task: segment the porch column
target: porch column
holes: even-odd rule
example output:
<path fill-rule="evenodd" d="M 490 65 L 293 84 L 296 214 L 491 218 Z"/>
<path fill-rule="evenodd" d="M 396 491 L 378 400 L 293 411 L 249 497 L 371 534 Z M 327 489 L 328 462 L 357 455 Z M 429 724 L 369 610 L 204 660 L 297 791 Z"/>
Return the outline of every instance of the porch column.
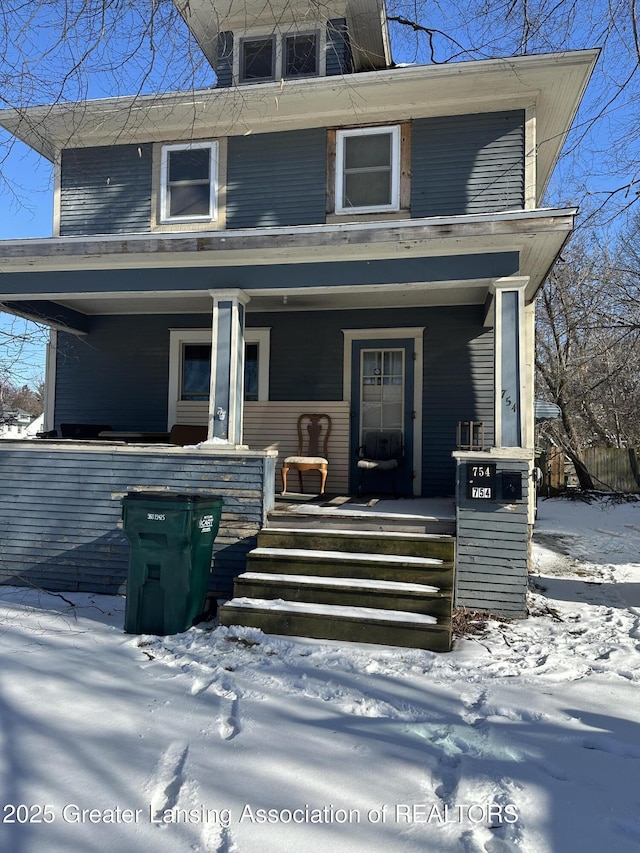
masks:
<path fill-rule="evenodd" d="M 208 424 L 208 439 L 215 438 L 237 446 L 242 444 L 243 393 L 244 379 L 244 338 L 245 306 L 250 299 L 241 289 L 209 291 L 213 299 L 211 373 Z"/>
<path fill-rule="evenodd" d="M 527 393 L 526 346 L 527 337 L 526 333 L 524 293 L 529 277 L 510 277 L 496 280 L 493 284 L 494 303 L 495 356 L 494 360 L 495 416 L 495 447 L 523 447 L 527 422 L 526 400 L 531 396 Z"/>

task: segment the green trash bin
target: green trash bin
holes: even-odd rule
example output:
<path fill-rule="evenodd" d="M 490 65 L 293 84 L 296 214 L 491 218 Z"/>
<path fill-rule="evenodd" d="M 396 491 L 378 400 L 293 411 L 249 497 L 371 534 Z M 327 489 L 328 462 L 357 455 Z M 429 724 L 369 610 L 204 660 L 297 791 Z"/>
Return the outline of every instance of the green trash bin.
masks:
<path fill-rule="evenodd" d="M 130 544 L 130 552 L 124 629 L 126 633 L 167 635 L 188 630 L 198 615 L 203 612 L 208 589 L 213 545 L 219 526 L 223 500 L 217 495 L 138 491 L 129 493 L 122 499 L 124 533 Z"/>

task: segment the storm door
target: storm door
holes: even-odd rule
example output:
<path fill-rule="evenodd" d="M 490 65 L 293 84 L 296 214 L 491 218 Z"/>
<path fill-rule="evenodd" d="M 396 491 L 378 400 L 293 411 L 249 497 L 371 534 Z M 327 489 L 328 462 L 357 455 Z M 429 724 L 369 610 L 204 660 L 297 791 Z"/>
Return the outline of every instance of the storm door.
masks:
<path fill-rule="evenodd" d="M 391 437 L 393 445 L 398 444 L 402 449 L 399 455 L 399 465 L 395 475 L 397 492 L 402 495 L 411 495 L 413 491 L 414 403 L 414 341 L 406 339 L 392 340 L 356 340 L 352 345 L 351 432 L 351 492 L 357 491 L 359 476 L 357 460 L 366 446 L 372 446 L 371 436 Z M 363 486 L 367 492 L 391 493 L 394 489 L 389 471 L 366 471 Z"/>

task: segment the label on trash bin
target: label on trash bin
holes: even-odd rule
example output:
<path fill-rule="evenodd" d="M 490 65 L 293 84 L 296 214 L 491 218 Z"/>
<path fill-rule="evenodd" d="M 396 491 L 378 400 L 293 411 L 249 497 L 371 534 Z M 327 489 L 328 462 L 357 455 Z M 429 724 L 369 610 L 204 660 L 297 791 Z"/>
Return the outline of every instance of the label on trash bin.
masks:
<path fill-rule="evenodd" d="M 213 525 L 213 514 L 202 516 L 199 520 L 199 528 L 202 533 L 210 533 L 212 529 Z"/>
<path fill-rule="evenodd" d="M 147 520 L 154 521 L 166 521 L 166 513 L 157 513 L 147 512 Z"/>

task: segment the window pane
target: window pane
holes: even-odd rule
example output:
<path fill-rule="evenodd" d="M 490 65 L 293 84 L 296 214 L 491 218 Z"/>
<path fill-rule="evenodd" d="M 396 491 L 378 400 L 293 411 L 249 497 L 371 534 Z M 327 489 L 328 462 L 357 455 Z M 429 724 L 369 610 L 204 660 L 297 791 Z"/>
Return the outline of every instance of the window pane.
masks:
<path fill-rule="evenodd" d="M 169 182 L 203 180 L 208 182 L 210 177 L 210 164 L 211 152 L 209 148 L 192 149 L 172 151 L 168 152 L 169 160 Z"/>
<path fill-rule="evenodd" d="M 285 41 L 285 69 L 284 73 L 286 77 L 297 76 L 308 76 L 317 74 L 317 64 L 316 37 L 312 34 L 302 35 L 288 36 Z"/>
<path fill-rule="evenodd" d="M 211 345 L 199 345 L 185 344 L 183 348 L 182 383 L 181 400 L 205 401 L 209 399 Z"/>
<path fill-rule="evenodd" d="M 381 369 L 381 353 L 378 351 L 363 351 L 362 355 L 363 363 L 363 376 L 369 376 L 380 375 Z"/>
<path fill-rule="evenodd" d="M 402 375 L 403 357 L 402 351 L 394 350 L 384 352 L 384 373 L 388 376 L 395 376 L 397 377 Z"/>
<path fill-rule="evenodd" d="M 391 167 L 392 138 L 390 133 L 382 134 L 368 134 L 360 136 L 348 136 L 344 138 L 345 147 L 344 160 L 346 169 L 378 167 L 382 166 Z"/>
<path fill-rule="evenodd" d="M 169 216 L 173 217 L 184 216 L 210 216 L 210 186 L 208 182 L 204 184 L 182 185 L 176 185 L 168 187 L 169 199 Z"/>
<path fill-rule="evenodd" d="M 381 172 L 370 172 L 345 174 L 343 207 L 379 206 L 391 204 L 391 172 L 386 170 Z"/>
<path fill-rule="evenodd" d="M 244 399 L 250 401 L 258 401 L 258 350 L 259 348 L 257 343 L 245 345 L 244 391 Z"/>
<path fill-rule="evenodd" d="M 274 77 L 273 58 L 273 38 L 266 39 L 245 40 L 241 42 L 242 53 L 242 68 L 241 72 L 243 80 L 264 79 L 270 79 Z"/>

